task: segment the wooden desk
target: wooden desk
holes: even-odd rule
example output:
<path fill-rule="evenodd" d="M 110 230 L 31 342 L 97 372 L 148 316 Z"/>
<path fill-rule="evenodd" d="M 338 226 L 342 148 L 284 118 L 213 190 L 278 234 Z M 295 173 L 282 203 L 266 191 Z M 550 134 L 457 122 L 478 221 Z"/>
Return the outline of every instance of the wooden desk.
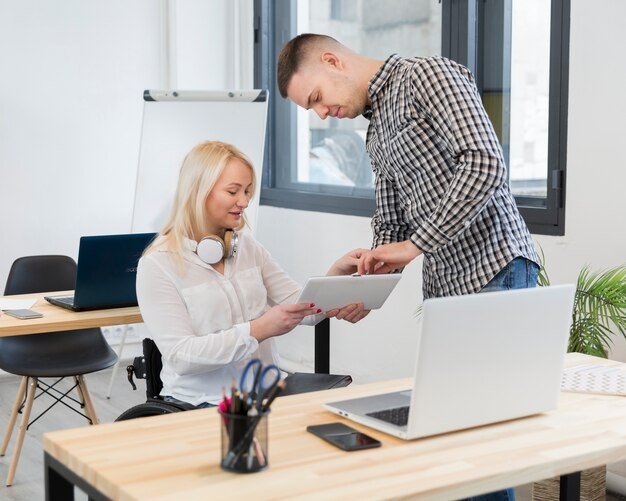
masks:
<path fill-rule="evenodd" d="M 9 336 L 31 334 L 96 327 L 143 322 L 140 312 L 138 307 L 132 307 L 96 310 L 83 312 L 76 312 L 52 305 L 45 300 L 43 296 L 72 293 L 73 291 L 56 292 L 9 296 L 11 298 L 38 298 L 32 309 L 44 314 L 42 318 L 23 320 L 18 319 L 5 314 L 0 315 L 0 336 Z"/>
<path fill-rule="evenodd" d="M 559 409 L 548 413 L 459 432 L 406 442 L 353 423 L 349 423 L 384 442 L 381 448 L 345 453 L 305 431 L 307 425 L 343 420 L 321 408 L 326 401 L 408 388 L 411 381 L 405 380 L 358 385 L 322 392 L 291 396 L 276 400 L 269 418 L 269 469 L 248 475 L 223 472 L 219 467 L 220 453 L 219 417 L 214 409 L 204 409 L 44 434 L 47 500 L 73 499 L 70 494 L 73 482 L 95 499 L 135 500 L 224 499 L 374 499 L 410 497 L 414 499 L 457 499 L 578 471 L 626 458 L 626 397 L 562 393 Z M 592 362 L 614 365 L 620 364 L 571 353 L 566 359 L 569 366 Z"/>

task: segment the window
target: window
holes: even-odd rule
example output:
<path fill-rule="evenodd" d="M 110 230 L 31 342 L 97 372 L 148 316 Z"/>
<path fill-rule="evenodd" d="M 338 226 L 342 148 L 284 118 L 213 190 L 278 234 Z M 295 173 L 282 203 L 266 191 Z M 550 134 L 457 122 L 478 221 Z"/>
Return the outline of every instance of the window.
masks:
<path fill-rule="evenodd" d="M 443 54 L 469 67 L 474 74 L 486 108 L 502 145 L 512 190 L 519 208 L 533 234 L 564 235 L 567 113 L 569 34 L 569 0 L 458 0 L 443 2 Z"/>
<path fill-rule="evenodd" d="M 361 53 L 384 61 L 393 51 L 404 56 L 441 54 L 441 6 L 438 0 L 329 0 L 267 1 L 258 0 L 255 4 L 257 23 L 256 40 L 260 41 L 256 55 L 256 76 L 255 85 L 270 89 L 270 111 L 267 151 L 261 199 L 261 203 L 286 207 L 357 215 L 372 216 L 374 209 L 373 176 L 365 147 L 365 139 L 368 122 L 363 116 L 353 120 L 321 119 L 312 111 L 306 111 L 284 100 L 277 91 L 275 81 L 276 58 L 283 45 L 296 34 L 307 32 L 325 33 Z"/>
<path fill-rule="evenodd" d="M 311 111 L 302 110 L 279 96 L 275 82 L 276 58 L 285 42 L 300 32 L 328 33 L 359 52 L 383 60 L 394 52 L 404 56 L 441 54 L 468 66 L 474 75 L 486 109 L 498 134 L 509 171 L 511 187 L 519 208 L 532 232 L 557 235 L 564 234 L 564 221 L 569 29 L 569 0 L 442 0 L 329 0 L 323 1 L 255 0 L 256 52 L 255 85 L 270 89 L 270 121 L 261 203 L 293 208 L 369 216 L 374 210 L 372 175 L 364 145 L 367 122 L 363 117 L 354 120 L 320 119 Z"/>

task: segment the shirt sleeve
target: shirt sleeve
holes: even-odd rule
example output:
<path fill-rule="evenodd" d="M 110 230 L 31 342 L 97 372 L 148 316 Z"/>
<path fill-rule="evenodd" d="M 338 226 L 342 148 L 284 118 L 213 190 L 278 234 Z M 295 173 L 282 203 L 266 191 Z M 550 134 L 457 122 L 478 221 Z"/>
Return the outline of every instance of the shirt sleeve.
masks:
<path fill-rule="evenodd" d="M 453 154 L 457 162 L 454 175 L 448 189 L 441 199 L 435 211 L 410 237 L 417 246 L 427 252 L 432 252 L 456 237 L 481 211 L 497 188 L 506 182 L 506 171 L 499 141 L 484 107 L 469 70 L 449 60 L 442 58 L 431 58 L 431 64 L 419 64 L 415 66 L 413 79 L 416 94 L 421 97 L 439 135 Z"/>
<path fill-rule="evenodd" d="M 258 341 L 250 335 L 250 322 L 234 325 L 228 329 L 213 333 L 197 334 L 194 330 L 185 304 L 178 290 L 166 271 L 148 255 L 140 260 L 137 273 L 137 297 L 142 316 L 164 358 L 175 372 L 180 375 L 187 375 L 210 372 L 231 363 L 249 358 L 258 348 Z"/>
<path fill-rule="evenodd" d="M 404 241 L 410 237 L 409 226 L 405 220 L 405 216 L 398 199 L 398 193 L 393 184 L 393 182 L 387 179 L 384 174 L 377 172 L 376 177 L 376 209 L 371 222 L 373 237 L 372 249 L 384 244 Z"/>
<path fill-rule="evenodd" d="M 302 287 L 286 273 L 263 246 L 257 242 L 258 247 L 258 251 L 261 255 L 261 269 L 263 279 L 267 292 L 269 306 L 274 306 L 280 304 L 294 304 L 297 300 L 300 294 Z M 300 325 L 315 325 L 326 317 L 322 314 L 306 316 L 300 323 Z"/>

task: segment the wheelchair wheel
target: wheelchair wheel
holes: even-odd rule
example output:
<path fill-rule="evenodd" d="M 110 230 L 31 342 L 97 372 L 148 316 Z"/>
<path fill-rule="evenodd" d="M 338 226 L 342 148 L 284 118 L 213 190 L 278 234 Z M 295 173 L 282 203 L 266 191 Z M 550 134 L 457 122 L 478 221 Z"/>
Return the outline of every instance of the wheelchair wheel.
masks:
<path fill-rule="evenodd" d="M 148 401 L 148 402 L 134 406 L 121 414 L 115 421 L 120 421 L 138 418 L 172 413 L 187 410 L 175 404 L 161 401 Z"/>

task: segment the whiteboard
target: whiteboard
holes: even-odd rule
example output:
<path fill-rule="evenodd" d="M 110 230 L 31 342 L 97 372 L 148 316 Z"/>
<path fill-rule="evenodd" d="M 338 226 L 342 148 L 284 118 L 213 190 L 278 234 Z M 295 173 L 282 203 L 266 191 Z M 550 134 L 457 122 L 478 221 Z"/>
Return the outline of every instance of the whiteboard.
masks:
<path fill-rule="evenodd" d="M 249 157 L 255 169 L 257 184 L 256 192 L 245 213 L 252 232 L 256 228 L 263 160 L 267 111 L 267 92 L 263 90 L 235 91 L 165 91 L 145 90 L 144 95 L 144 107 L 131 232 L 158 232 L 163 228 L 170 214 L 181 164 L 186 154 L 198 143 L 208 140 L 216 140 L 232 144 Z"/>

